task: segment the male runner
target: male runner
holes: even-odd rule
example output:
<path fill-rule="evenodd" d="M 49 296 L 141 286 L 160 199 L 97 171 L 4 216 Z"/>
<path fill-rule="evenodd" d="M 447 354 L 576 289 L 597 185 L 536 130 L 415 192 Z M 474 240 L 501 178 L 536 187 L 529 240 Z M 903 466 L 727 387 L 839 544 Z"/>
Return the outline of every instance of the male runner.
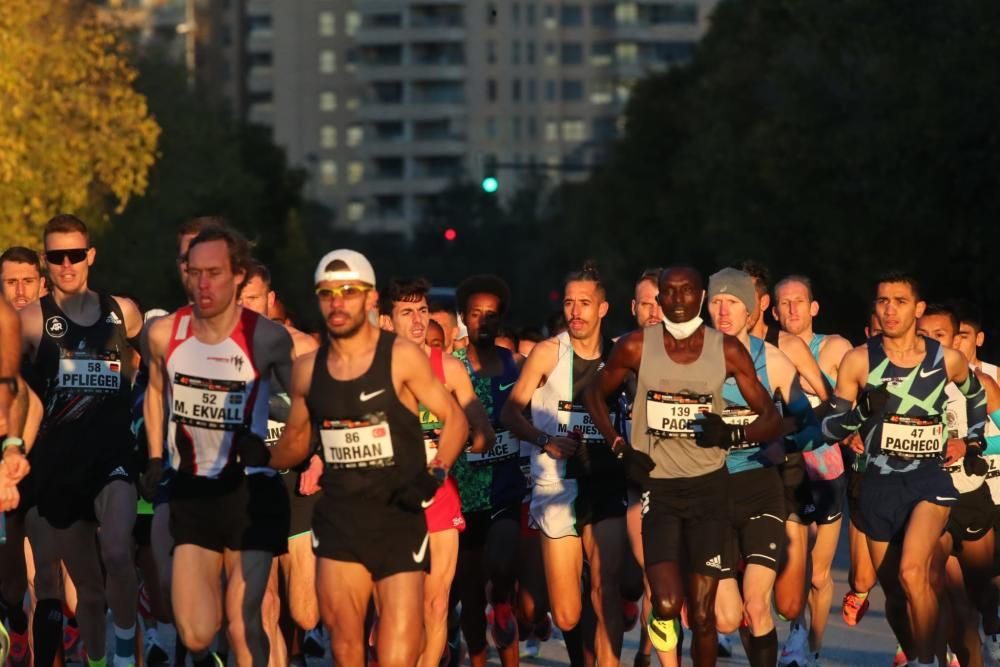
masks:
<path fill-rule="evenodd" d="M 148 337 L 150 375 L 144 409 L 150 460 L 163 462 L 163 426 L 166 419 L 170 466 L 174 472 L 170 495 L 170 523 L 175 543 L 171 595 L 178 632 L 197 665 L 212 665 L 216 659 L 207 649 L 222 625 L 224 604 L 227 632 L 238 665 L 259 667 L 267 664 L 270 648 L 262 620 L 262 605 L 273 558 L 287 551 L 288 498 L 281 482 L 272 472 L 244 465 L 237 458 L 238 440 L 266 437 L 269 386 L 272 376 L 287 385 L 292 355 L 291 338 L 283 327 L 237 305 L 237 293 L 250 262 L 248 242 L 232 228 L 208 225 L 192 239 L 183 263 L 194 303 L 149 323 Z M 163 409 L 164 393 L 168 399 L 166 415 Z"/>
<path fill-rule="evenodd" d="M 284 433 L 271 451 L 252 442 L 255 459 L 277 468 L 293 466 L 308 456 L 313 425 L 317 425 L 326 468 L 322 483 L 324 490 L 313 518 L 314 548 L 318 557 L 318 585 L 322 617 L 331 634 L 335 664 L 359 667 L 365 664 L 364 619 L 374 587 L 380 616 L 377 644 L 378 664 L 398 667 L 415 665 L 421 648 L 424 574 L 428 568 L 428 532 L 423 510 L 431 505 L 469 431 L 460 407 L 436 379 L 425 353 L 409 341 L 371 325 L 368 316 L 376 310 L 375 274 L 368 260 L 355 251 L 340 249 L 322 257 L 314 274 L 319 304 L 327 326 L 328 339 L 318 351 L 295 360 L 291 390 L 292 406 Z M 418 413 L 418 404 L 440 416 L 442 425 L 437 458 L 426 463 Z"/>
<path fill-rule="evenodd" d="M 545 579 L 554 620 L 566 638 L 568 653 L 574 658 L 571 642 L 581 639 L 580 619 L 582 614 L 581 585 L 584 554 L 590 565 L 590 594 L 597 621 L 594 645 L 598 664 L 617 665 L 620 659 L 624 625 L 620 588 L 627 535 L 625 521 L 626 497 L 624 472 L 581 403 L 582 392 L 599 371 L 610 350 L 610 343 L 602 339 L 601 324 L 610 307 L 598 271 L 588 263 L 579 271 L 570 274 L 565 281 L 563 306 L 569 330 L 534 347 L 503 410 L 502 421 L 519 439 L 535 444 L 531 458 L 532 493 L 530 510 L 532 521 L 540 527 Z M 524 415 L 525 406 L 531 406 L 531 422 Z"/>
<path fill-rule="evenodd" d="M 949 466 L 948 470 L 959 496 L 951 511 L 946 530 L 940 538 L 942 550 L 948 557 L 945 568 L 947 590 L 951 603 L 949 645 L 962 665 L 981 665 L 982 661 L 978 611 L 982 616 L 983 630 L 987 637 L 996 636 L 1000 630 L 1000 621 L 997 617 L 997 590 L 992 584 L 995 536 L 993 525 L 995 509 L 989 488 L 984 482 L 990 465 L 978 456 L 967 456 L 964 460 Z M 959 321 L 953 308 L 939 304 L 929 304 L 917 322 L 917 334 L 936 340 L 944 347 L 953 347 Z M 950 439 L 967 437 L 966 401 L 953 383 L 945 388 L 947 396 L 946 422 Z M 1000 409 L 1000 389 L 994 379 L 979 371 L 974 371 L 984 388 L 988 414 Z"/>
<path fill-rule="evenodd" d="M 430 285 L 424 278 L 408 281 L 392 279 L 380 295 L 379 308 L 382 328 L 408 340 L 419 346 L 429 357 L 436 377 L 450 390 L 465 412 L 472 435 L 471 451 L 477 453 L 485 451 L 496 441 L 485 410 L 476 395 L 464 365 L 438 348 L 429 347 L 426 341 L 431 322 L 427 302 Z M 433 504 L 425 510 L 430 540 L 431 567 L 424 584 L 424 625 L 426 641 L 418 663 L 422 667 L 437 667 L 446 648 L 450 592 L 456 569 L 460 533 L 465 529 L 457 483 L 451 475 L 437 492 Z M 421 408 L 420 415 L 427 460 L 430 464 L 437 455 L 438 439 L 441 423 L 436 414 Z"/>
<path fill-rule="evenodd" d="M 847 481 L 839 445 L 827 444 L 802 454 L 809 483 L 803 488 L 809 492 L 801 517 L 803 525 L 812 526 L 811 573 L 807 596 L 810 620 L 807 627 L 804 614 L 793 620 L 780 660 L 782 664 L 804 664 L 807 641 L 812 661 L 818 661 L 833 594 L 832 564 L 839 538 L 843 513 L 842 508 Z M 831 387 L 835 385 L 840 363 L 852 346 L 845 338 L 837 335 L 815 334 L 812 323 L 821 308 L 814 298 L 811 281 L 805 276 L 793 275 L 784 278 L 777 283 L 774 290 L 775 302 L 772 313 L 784 331 L 798 337 L 806 344 Z M 844 615 L 855 612 L 858 619 L 863 612 L 859 610 L 866 601 L 850 598 L 850 591 L 843 604 Z M 811 392 L 807 398 L 817 408 L 823 400 Z"/>
<path fill-rule="evenodd" d="M 786 510 L 783 485 L 776 466 L 785 458 L 784 442 L 774 442 L 738 444 L 730 448 L 726 460 L 730 476 L 730 492 L 732 508 L 732 551 L 745 565 L 742 582 L 738 583 L 735 567 L 725 572 L 719 588 L 716 606 L 717 616 L 725 631 L 736 630 L 745 616 L 749 628 L 748 657 L 753 667 L 773 666 L 777 660 L 777 636 L 771 609 L 771 600 L 785 529 Z M 715 329 L 737 338 L 749 351 L 759 380 L 768 393 L 781 398 L 789 416 L 795 420 L 793 445 L 797 451 L 811 449 L 819 440 L 819 425 L 801 388 L 794 364 L 776 347 L 748 334 L 748 325 L 758 302 L 750 275 L 736 269 L 726 268 L 709 277 L 708 308 Z M 732 379 L 727 380 L 722 392 L 727 404 L 723 416 L 732 424 L 748 424 L 756 418 Z"/>
<path fill-rule="evenodd" d="M 61 214 L 47 222 L 44 232 L 45 255 L 53 292 L 21 310 L 23 353 L 29 357 L 34 372 L 43 383 L 44 415 L 34 449 L 34 489 L 37 505 L 28 515 L 28 531 L 36 561 L 36 612 L 34 618 L 35 662 L 50 665 L 62 633 L 58 573 L 50 577 L 48 564 L 61 559 L 78 589 L 78 621 L 90 660 L 97 665 L 105 661 L 105 602 L 112 610 L 115 634 L 114 665 L 120 666 L 132 663 L 137 599 L 137 579 L 132 556 L 132 530 L 135 522 L 137 497 L 132 468 L 135 445 L 130 429 L 132 349 L 137 348 L 143 317 L 131 301 L 88 289 L 89 270 L 96 258 L 85 224 L 74 216 Z"/>
<path fill-rule="evenodd" d="M 40 293 L 44 287 L 45 281 L 41 274 L 41 266 L 38 254 L 33 250 L 20 246 L 14 246 L 4 251 L 0 257 L 0 283 L 2 283 L 4 296 L 15 309 L 19 310 L 40 298 Z"/>
<path fill-rule="evenodd" d="M 302 648 L 305 641 L 305 633 L 313 631 L 319 622 L 319 611 L 315 585 L 315 558 L 310 544 L 312 515 L 318 496 L 318 481 L 322 471 L 322 460 L 315 454 L 294 469 L 281 471 L 281 477 L 289 497 L 290 515 L 287 553 L 280 555 L 270 577 L 268 601 L 280 599 L 279 572 L 282 576 L 289 614 L 295 625 L 286 642 L 291 662 L 303 664 Z M 253 261 L 247 270 L 247 276 L 239 294 L 239 303 L 245 308 L 270 319 L 276 296 L 271 287 L 271 274 L 267 267 L 259 262 Z M 284 387 L 272 378 L 270 385 L 267 445 L 275 445 L 283 431 L 290 405 L 290 399 Z M 319 345 L 312 337 L 285 323 L 285 328 L 293 341 L 293 358 L 315 351 Z M 266 608 L 273 616 L 265 619 L 269 635 L 273 638 L 279 610 L 268 604 Z"/>
<path fill-rule="evenodd" d="M 916 320 L 925 309 L 916 280 L 905 274 L 892 272 L 878 282 L 874 309 L 884 332 L 847 353 L 840 366 L 835 395 L 830 402 L 831 413 L 822 424 L 828 442 L 838 442 L 859 431 L 869 458 L 861 493 L 860 506 L 873 562 L 887 596 L 886 616 L 906 656 L 928 666 L 943 648 L 943 639 L 938 630 L 938 601 L 930 580 L 940 575 L 943 564 L 935 538 L 943 532 L 958 495 L 949 473 L 942 467 L 963 459 L 968 448 L 976 452 L 986 417 L 984 389 L 960 354 L 916 333 Z M 942 423 L 947 398 L 944 388 L 953 381 L 967 399 L 968 440 L 950 439 Z"/>
<path fill-rule="evenodd" d="M 452 354 L 455 349 L 454 345 L 459 333 L 459 325 L 456 313 L 453 306 L 443 301 L 429 301 L 429 308 L 430 319 L 438 323 L 443 330 L 444 334 L 443 349 L 446 354 Z"/>
<path fill-rule="evenodd" d="M 643 548 L 653 600 L 648 629 L 655 648 L 669 652 L 676 644 L 681 606 L 686 600 L 688 619 L 693 634 L 692 655 L 695 666 L 713 665 L 716 659 L 715 596 L 723 566 L 724 536 L 729 524 L 726 449 L 736 443 L 768 441 L 782 434 L 782 420 L 755 375 L 753 361 L 739 340 L 705 327 L 699 315 L 705 295 L 701 276 L 689 267 L 671 267 L 660 273 L 658 301 L 664 314 L 663 326 L 637 330 L 619 339 L 607 363 L 585 393 L 585 405 L 604 438 L 622 458 L 628 474 L 643 485 Z M 630 445 L 614 429 L 604 401 L 618 390 L 630 370 L 638 377 L 631 438 Z M 760 416 L 746 427 L 726 425 L 722 419 L 724 381 L 732 375 L 749 406 Z"/>
<path fill-rule="evenodd" d="M 786 496 L 788 519 L 785 524 L 787 541 L 784 557 L 775 585 L 775 608 L 784 619 L 797 619 L 806 607 L 806 574 L 809 544 L 807 526 L 801 515 L 809 513 L 812 495 L 803 453 L 789 451 L 780 469 Z M 750 334 L 776 346 L 792 361 L 798 371 L 803 388 L 823 401 L 828 400 L 832 386 L 828 385 L 818 365 L 805 342 L 797 336 L 765 323 L 765 315 L 771 303 L 770 288 L 771 280 L 768 268 L 754 260 L 743 261 L 740 268 L 752 277 L 757 293 L 758 307 L 751 315 Z"/>
<path fill-rule="evenodd" d="M 519 464 L 520 444 L 501 423 L 501 412 L 520 373 L 514 353 L 495 344 L 496 335 L 510 302 L 510 291 L 504 280 L 492 275 L 476 275 L 461 281 L 456 293 L 458 310 L 468 331 L 468 346 L 456 352 L 455 357 L 463 362 L 479 399 L 487 411 L 495 431 L 495 445 L 483 454 L 463 453 L 457 460 L 453 472 L 458 483 L 467 528 L 460 535 L 458 560 L 452 602 L 462 602 L 462 630 L 473 666 L 482 667 L 486 659 L 486 617 L 484 610 L 488 602 L 493 608 L 492 636 L 505 667 L 518 662 L 518 630 L 513 608 L 518 563 L 521 504 L 527 486 Z"/>

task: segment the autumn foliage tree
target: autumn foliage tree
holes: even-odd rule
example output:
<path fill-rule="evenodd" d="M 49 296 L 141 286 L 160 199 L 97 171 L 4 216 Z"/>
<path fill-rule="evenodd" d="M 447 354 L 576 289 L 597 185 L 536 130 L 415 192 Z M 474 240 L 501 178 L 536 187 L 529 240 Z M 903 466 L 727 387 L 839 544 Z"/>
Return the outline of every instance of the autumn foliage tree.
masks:
<path fill-rule="evenodd" d="M 136 74 L 126 59 L 125 46 L 113 30 L 98 20 L 93 4 L 76 0 L 3 0 L 0 4 L 0 248 L 15 243 L 37 246 L 40 228 L 54 213 L 65 211 L 86 213 L 91 220 L 104 218 L 111 210 L 121 210 L 130 198 L 145 191 L 148 171 L 155 161 L 159 127 L 148 111 L 146 99 L 131 86 Z"/>

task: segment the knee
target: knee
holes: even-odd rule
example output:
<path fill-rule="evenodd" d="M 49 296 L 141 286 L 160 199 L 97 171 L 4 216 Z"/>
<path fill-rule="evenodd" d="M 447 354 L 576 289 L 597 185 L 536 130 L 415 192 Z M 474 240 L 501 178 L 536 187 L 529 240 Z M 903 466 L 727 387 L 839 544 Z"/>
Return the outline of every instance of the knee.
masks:
<path fill-rule="evenodd" d="M 805 593 L 804 589 L 800 591 L 798 587 L 794 590 L 782 589 L 775 599 L 775 606 L 779 614 L 786 618 L 790 619 L 797 618 L 803 611 L 805 604 Z"/>
<path fill-rule="evenodd" d="M 312 630 L 320 621 L 320 616 L 319 611 L 316 605 L 298 604 L 291 609 L 291 616 L 296 625 L 304 630 Z"/>
<path fill-rule="evenodd" d="M 930 583 L 929 578 L 930 574 L 925 564 L 908 562 L 904 561 L 899 565 L 899 580 L 903 590 L 908 596 L 925 589 Z"/>
<path fill-rule="evenodd" d="M 679 618 L 683 604 L 683 597 L 679 594 L 672 594 L 664 595 L 654 594 L 652 599 L 651 606 L 654 615 L 660 619 L 666 619 Z"/>
<path fill-rule="evenodd" d="M 281 605 L 279 597 L 276 592 L 272 591 L 270 587 L 264 593 L 260 611 L 263 622 L 270 626 L 277 624 L 280 613 Z"/>
<path fill-rule="evenodd" d="M 552 611 L 553 621 L 561 631 L 568 631 L 573 629 L 579 624 L 581 615 L 581 604 L 554 604 Z"/>
<path fill-rule="evenodd" d="M 820 591 L 832 586 L 832 579 L 829 568 L 825 570 L 814 570 L 811 579 L 811 586 L 814 591 Z"/>
<path fill-rule="evenodd" d="M 101 557 L 106 570 L 109 574 L 116 573 L 120 575 L 134 572 L 133 558 L 130 552 L 131 540 L 102 540 L 100 545 L 101 553 Z"/>
<path fill-rule="evenodd" d="M 715 607 L 711 604 L 705 604 L 700 602 L 687 608 L 687 618 L 688 624 L 693 633 L 697 635 L 711 634 L 716 632 L 717 621 Z M 738 617 L 735 620 L 735 628 L 738 628 L 742 619 Z M 680 605 L 678 605 L 678 616 L 680 611 Z"/>
<path fill-rule="evenodd" d="M 178 618 L 176 624 L 177 631 L 180 636 L 185 647 L 191 651 L 196 653 L 209 649 L 216 635 L 221 628 L 221 623 L 212 627 L 200 627 L 196 624 Z"/>
<path fill-rule="evenodd" d="M 771 611 L 770 606 L 766 601 L 756 598 L 752 598 L 745 601 L 744 608 L 750 623 L 753 628 L 757 628 L 766 625 L 766 621 L 770 618 Z"/>

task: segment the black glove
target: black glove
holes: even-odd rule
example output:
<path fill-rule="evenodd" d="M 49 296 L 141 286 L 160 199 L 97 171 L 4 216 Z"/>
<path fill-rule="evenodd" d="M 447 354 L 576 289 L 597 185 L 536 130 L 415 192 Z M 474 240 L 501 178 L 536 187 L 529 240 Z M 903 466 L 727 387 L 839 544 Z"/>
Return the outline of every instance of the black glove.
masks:
<path fill-rule="evenodd" d="M 415 512 L 423 511 L 429 507 L 437 491 L 443 484 L 447 475 L 433 472 L 444 469 L 423 469 L 418 473 L 406 484 L 398 488 L 392 493 L 391 502 L 404 509 Z"/>
<path fill-rule="evenodd" d="M 636 483 L 641 484 L 649 478 L 649 474 L 655 467 L 655 463 L 651 457 L 644 453 L 636 450 L 619 438 L 614 446 L 613 450 L 618 459 L 621 461 L 626 478 Z"/>
<path fill-rule="evenodd" d="M 883 384 L 874 389 L 863 391 L 858 398 L 856 409 L 863 420 L 868 420 L 874 415 L 884 413 L 887 404 L 891 395 L 888 390 L 886 384 Z"/>
<path fill-rule="evenodd" d="M 963 460 L 963 464 L 964 472 L 970 476 L 985 476 L 989 470 L 989 464 L 982 455 L 983 451 L 981 447 L 978 443 L 968 443 L 966 453 Z"/>
<path fill-rule="evenodd" d="M 157 492 L 160 483 L 162 479 L 164 470 L 162 457 L 151 457 L 148 460 L 145 472 L 141 476 L 138 486 L 141 497 L 148 502 L 152 502 Z"/>
<path fill-rule="evenodd" d="M 702 447 L 717 447 L 727 450 L 734 445 L 746 442 L 745 428 L 743 426 L 727 424 L 720 415 L 706 411 L 701 419 L 694 423 L 701 426 L 701 432 L 695 435 L 696 444 Z"/>
<path fill-rule="evenodd" d="M 234 437 L 233 446 L 236 450 L 237 460 L 246 467 L 267 467 L 271 458 L 271 454 L 264 440 L 258 435 L 244 429 L 237 432 Z"/>

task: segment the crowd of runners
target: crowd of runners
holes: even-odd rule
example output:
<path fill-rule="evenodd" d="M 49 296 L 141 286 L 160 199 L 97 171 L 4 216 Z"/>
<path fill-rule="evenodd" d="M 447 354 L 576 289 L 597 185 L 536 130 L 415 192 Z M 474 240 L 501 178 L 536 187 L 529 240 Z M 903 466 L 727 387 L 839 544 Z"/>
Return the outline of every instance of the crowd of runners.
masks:
<path fill-rule="evenodd" d="M 170 313 L 129 297 L 136 285 L 99 293 L 87 285 L 100 263 L 83 220 L 60 214 L 46 224 L 40 251 L 12 246 L 0 258 L 0 439 L 0 508 L 6 512 L 6 542 L 0 549 L 0 656 L 13 666 L 87 665 L 300 665 L 321 655 L 343 667 L 485 666 L 490 642 L 504 667 L 534 656 L 558 629 L 572 667 L 618 665 L 625 633 L 638 624 L 642 634 L 633 667 L 678 665 L 686 642 L 694 665 L 712 665 L 740 642 L 752 667 L 817 667 L 833 601 L 832 563 L 846 515 L 852 568 L 840 612 L 849 627 L 862 621 L 876 582 L 885 590 L 885 618 L 899 642 L 892 665 L 1000 665 L 996 525 L 1000 516 L 1000 395 L 996 367 L 978 359 L 984 320 L 968 294 L 932 305 L 912 275 L 892 272 L 873 280 L 870 318 L 850 334 L 865 343 L 813 331 L 820 309 L 809 277 L 791 274 L 773 283 L 766 268 L 751 261 L 704 276 L 686 264 L 638 271 L 631 306 L 636 328 L 613 339 L 602 323 L 611 305 L 598 270 L 588 262 L 564 279 L 561 314 L 542 329 L 511 329 L 512 294 L 501 276 L 475 275 L 460 280 L 452 301 L 434 302 L 426 279 L 389 277 L 355 250 L 335 249 L 320 259 L 312 280 L 324 330 L 312 335 L 295 328 L 248 241 L 223 218 L 194 218 L 177 228 L 177 268 L 189 302 Z M 172 653 L 161 634 L 173 624 L 177 636 Z M 782 647 L 775 626 L 790 624 Z"/>

